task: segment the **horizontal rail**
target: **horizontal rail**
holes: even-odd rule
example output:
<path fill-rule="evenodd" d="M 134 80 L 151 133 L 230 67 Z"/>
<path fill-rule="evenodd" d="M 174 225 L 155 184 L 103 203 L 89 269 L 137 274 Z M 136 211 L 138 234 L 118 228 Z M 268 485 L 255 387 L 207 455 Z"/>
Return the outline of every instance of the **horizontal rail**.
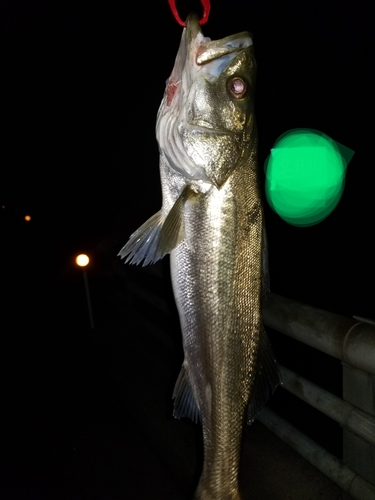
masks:
<path fill-rule="evenodd" d="M 270 293 L 265 300 L 263 311 L 264 324 L 269 327 L 319 350 L 344 361 L 354 367 L 371 374 L 375 374 L 375 325 L 358 321 L 328 312 Z"/>
<path fill-rule="evenodd" d="M 263 318 L 265 325 L 334 357 L 342 360 L 353 366 L 371 374 L 375 374 L 375 326 L 369 322 L 365 322 L 362 318 L 354 319 L 348 318 L 321 310 L 275 294 L 269 293 L 264 301 Z M 128 286 L 129 291 L 152 304 L 165 313 L 169 312 L 167 301 L 163 298 L 129 281 Z"/>
<path fill-rule="evenodd" d="M 161 297 L 141 286 L 132 281 L 128 281 L 127 286 L 129 292 L 133 294 L 146 301 L 155 307 L 167 314 L 170 312 L 167 301 Z"/>
<path fill-rule="evenodd" d="M 372 319 L 362 317 L 360 316 L 356 316 L 354 315 L 353 317 L 355 320 L 363 322 L 368 323 L 375 326 L 375 320 L 370 320 Z"/>
<path fill-rule="evenodd" d="M 352 470 L 336 457 L 331 454 L 293 426 L 270 410 L 266 406 L 256 419 L 272 432 L 330 479 L 355 500 L 375 500 L 375 487 L 365 480 Z"/>
<path fill-rule="evenodd" d="M 353 366 L 371 374 L 375 374 L 375 327 L 370 323 L 341 316 L 303 304 L 275 294 L 270 294 L 266 297 L 263 309 L 263 317 L 265 325 L 334 357 L 342 360 Z M 164 312 L 169 313 L 169 308 L 166 300 L 132 282 L 128 282 L 129 291 L 152 304 Z"/>
<path fill-rule="evenodd" d="M 375 418 L 367 413 L 357 408 L 353 405 L 347 402 L 314 384 L 301 376 L 286 368 L 279 365 L 283 380 L 283 388 L 334 420 L 342 426 L 348 429 L 361 437 L 369 443 L 375 445 Z"/>

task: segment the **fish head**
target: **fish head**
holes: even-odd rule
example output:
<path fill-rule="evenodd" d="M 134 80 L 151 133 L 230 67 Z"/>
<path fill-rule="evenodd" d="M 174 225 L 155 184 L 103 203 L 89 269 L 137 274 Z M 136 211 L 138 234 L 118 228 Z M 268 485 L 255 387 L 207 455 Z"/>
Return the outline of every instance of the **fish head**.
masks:
<path fill-rule="evenodd" d="M 171 75 L 167 81 L 164 96 L 158 112 L 156 131 L 160 152 L 166 159 L 170 167 L 188 179 L 201 180 L 220 187 L 225 181 L 241 159 L 249 155 L 255 132 L 253 101 L 256 67 L 251 36 L 247 31 L 215 41 L 203 35 L 196 15 L 190 15 L 183 31 L 179 48 Z"/>

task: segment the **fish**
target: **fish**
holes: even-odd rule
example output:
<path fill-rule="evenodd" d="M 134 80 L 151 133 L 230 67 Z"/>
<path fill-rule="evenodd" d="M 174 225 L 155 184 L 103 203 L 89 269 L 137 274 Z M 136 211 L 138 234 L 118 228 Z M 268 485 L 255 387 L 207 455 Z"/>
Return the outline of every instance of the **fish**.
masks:
<path fill-rule="evenodd" d="M 133 233 L 118 255 L 128 263 L 146 265 L 156 262 L 169 253 L 172 285 L 181 325 L 184 359 L 173 393 L 174 403 L 173 415 L 177 418 L 188 417 L 202 425 L 203 445 L 203 468 L 194 496 L 194 500 L 241 500 L 239 475 L 241 451 L 246 423 L 251 423 L 281 381 L 280 373 L 262 322 L 262 301 L 269 288 L 268 280 L 267 244 L 257 165 L 258 140 L 254 108 L 256 66 L 252 37 L 249 32 L 242 32 L 216 41 L 204 36 L 195 13 L 188 15 L 173 69 L 166 83 L 166 89 L 157 115 L 156 134 L 160 155 L 160 173 L 162 192 L 162 208 Z"/>

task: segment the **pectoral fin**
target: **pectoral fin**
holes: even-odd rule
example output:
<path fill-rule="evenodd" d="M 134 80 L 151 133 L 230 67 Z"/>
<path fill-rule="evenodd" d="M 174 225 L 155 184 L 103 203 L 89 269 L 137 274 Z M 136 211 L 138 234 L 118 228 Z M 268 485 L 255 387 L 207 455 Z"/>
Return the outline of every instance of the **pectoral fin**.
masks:
<path fill-rule="evenodd" d="M 277 386 L 282 384 L 281 374 L 274 356 L 269 339 L 264 329 L 263 329 L 260 340 L 258 363 L 258 369 L 254 384 L 254 389 L 253 389 L 247 412 L 247 424 L 252 424 L 256 416 L 261 410 L 275 390 Z"/>
<path fill-rule="evenodd" d="M 184 238 L 184 232 L 183 215 L 185 202 L 189 196 L 190 188 L 188 185 L 182 192 L 168 214 L 164 222 L 160 232 L 158 246 L 158 250 L 163 256 L 171 252 Z"/>
<path fill-rule="evenodd" d="M 159 211 L 149 219 L 136 231 L 130 236 L 129 240 L 126 244 L 120 251 L 118 255 L 122 258 L 126 258 L 125 262 L 132 264 L 140 264 L 144 259 L 143 266 L 155 262 L 161 258 L 158 252 L 158 245 L 160 232 L 162 225 L 162 220 L 161 211 Z"/>
<path fill-rule="evenodd" d="M 132 264 L 140 264 L 143 260 L 143 266 L 156 262 L 172 251 L 184 238 L 184 232 L 183 215 L 185 202 L 189 199 L 198 196 L 190 186 L 186 186 L 178 198 L 165 219 L 163 219 L 161 211 L 158 212 L 149 219 L 136 231 L 131 235 L 129 240 L 121 250 L 118 255 L 122 258 L 126 258 L 125 262 Z"/>
<path fill-rule="evenodd" d="M 198 423 L 200 419 L 200 413 L 196 402 L 193 393 L 192 389 L 186 369 L 183 363 L 180 373 L 176 382 L 173 394 L 174 402 L 174 407 L 173 416 L 176 418 L 189 417 L 194 423 Z"/>

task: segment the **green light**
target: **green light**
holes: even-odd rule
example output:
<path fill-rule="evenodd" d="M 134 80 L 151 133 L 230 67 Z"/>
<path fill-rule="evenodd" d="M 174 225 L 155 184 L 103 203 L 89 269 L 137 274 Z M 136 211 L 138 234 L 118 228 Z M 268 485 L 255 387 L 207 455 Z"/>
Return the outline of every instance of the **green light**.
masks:
<path fill-rule="evenodd" d="M 265 187 L 267 200 L 273 210 L 288 223 L 297 226 L 305 227 L 319 223 L 332 212 L 340 200 L 344 190 L 346 167 L 355 152 L 334 141 L 329 137 L 321 132 L 310 129 L 295 129 L 282 134 L 275 143 L 270 155 L 266 160 L 265 165 L 266 183 Z"/>

